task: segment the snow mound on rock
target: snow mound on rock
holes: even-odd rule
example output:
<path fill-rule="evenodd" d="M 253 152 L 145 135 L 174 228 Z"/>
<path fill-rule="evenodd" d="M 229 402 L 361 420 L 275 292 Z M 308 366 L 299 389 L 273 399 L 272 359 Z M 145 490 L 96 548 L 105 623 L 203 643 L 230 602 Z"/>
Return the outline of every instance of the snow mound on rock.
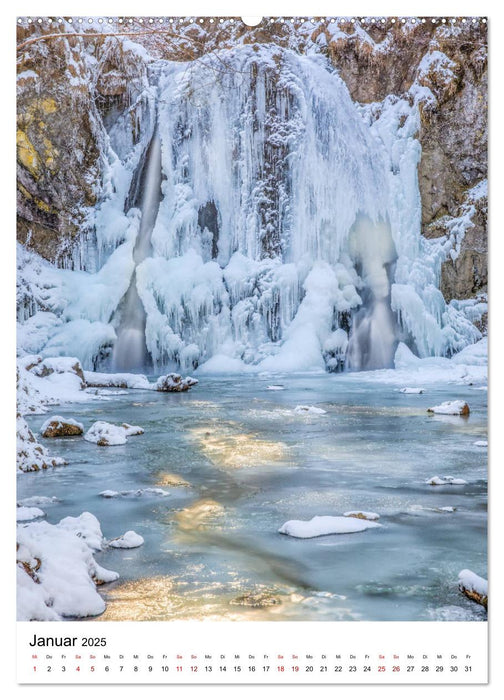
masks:
<path fill-rule="evenodd" d="M 360 532 L 371 528 L 382 527 L 377 523 L 358 518 L 341 516 L 316 516 L 308 521 L 294 520 L 288 521 L 279 529 L 279 533 L 298 538 L 311 538 L 324 535 L 337 534 L 344 534 Z"/>
<path fill-rule="evenodd" d="M 129 436 L 143 434 L 144 430 L 139 426 L 132 426 L 128 424 L 117 425 L 102 421 L 97 421 L 91 427 L 84 436 L 85 440 L 96 444 L 100 446 L 109 446 L 122 445 L 126 443 Z"/>
<path fill-rule="evenodd" d="M 101 614 L 107 607 L 95 588 L 97 583 L 115 581 L 119 575 L 98 565 L 93 556 L 94 545 L 102 543 L 91 537 L 100 529 L 98 521 L 89 513 L 84 513 L 77 518 L 66 518 L 55 526 L 43 521 L 20 526 L 17 530 L 17 620 L 60 620 L 70 616 L 82 618 Z"/>
<path fill-rule="evenodd" d="M 127 531 L 125 534 L 118 538 L 114 539 L 109 542 L 109 547 L 118 548 L 130 549 L 131 548 L 136 548 L 144 544 L 144 538 L 133 531 Z"/>

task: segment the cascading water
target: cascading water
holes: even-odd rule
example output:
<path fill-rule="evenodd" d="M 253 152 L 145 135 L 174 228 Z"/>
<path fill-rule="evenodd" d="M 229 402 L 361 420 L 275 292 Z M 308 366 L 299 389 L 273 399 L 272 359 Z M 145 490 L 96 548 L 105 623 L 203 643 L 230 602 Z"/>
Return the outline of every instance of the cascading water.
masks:
<path fill-rule="evenodd" d="M 346 365 L 349 369 L 362 370 L 369 370 L 392 367 L 397 343 L 396 325 L 390 304 L 390 270 L 397 257 L 389 224 L 384 222 L 374 224 L 366 216 L 359 216 L 349 235 L 349 251 L 359 270 L 364 286 L 361 296 L 364 304 L 354 315 L 347 351 Z"/>
<path fill-rule="evenodd" d="M 161 159 L 161 141 L 156 127 L 145 158 L 144 168 L 140 178 L 141 206 L 141 217 L 139 230 L 133 252 L 135 267 L 128 290 L 123 301 L 121 311 L 121 323 L 114 349 L 112 363 L 115 370 L 123 371 L 144 369 L 150 359 L 145 340 L 146 314 L 137 290 L 137 280 L 136 267 L 150 255 L 152 250 L 151 239 L 151 234 L 154 227 L 161 199 L 161 182 L 162 178 Z"/>

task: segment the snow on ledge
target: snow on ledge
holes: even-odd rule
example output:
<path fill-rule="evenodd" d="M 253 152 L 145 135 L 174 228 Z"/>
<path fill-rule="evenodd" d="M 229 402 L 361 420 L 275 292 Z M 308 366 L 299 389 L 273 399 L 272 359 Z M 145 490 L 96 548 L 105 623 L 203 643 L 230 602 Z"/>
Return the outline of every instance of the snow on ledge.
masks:
<path fill-rule="evenodd" d="M 38 507 L 18 506 L 16 509 L 16 521 L 28 521 L 45 516 L 45 512 Z"/>
<path fill-rule="evenodd" d="M 111 387 L 135 389 L 151 389 L 152 387 L 146 376 L 142 374 L 124 373 L 101 373 L 88 371 L 84 371 L 85 380 L 88 387 Z"/>
<path fill-rule="evenodd" d="M 360 532 L 372 528 L 381 527 L 380 524 L 367 520 L 354 517 L 336 516 L 314 516 L 311 520 L 307 521 L 295 520 L 288 521 L 282 525 L 278 532 L 284 534 L 297 538 L 311 538 L 325 535 L 336 534 L 344 534 Z"/>
<path fill-rule="evenodd" d="M 45 447 L 38 442 L 22 416 L 19 413 L 16 420 L 16 466 L 18 471 L 27 472 L 38 471 L 42 469 L 46 469 L 52 466 L 54 467 L 66 465 L 66 461 L 60 457 L 51 457 Z"/>

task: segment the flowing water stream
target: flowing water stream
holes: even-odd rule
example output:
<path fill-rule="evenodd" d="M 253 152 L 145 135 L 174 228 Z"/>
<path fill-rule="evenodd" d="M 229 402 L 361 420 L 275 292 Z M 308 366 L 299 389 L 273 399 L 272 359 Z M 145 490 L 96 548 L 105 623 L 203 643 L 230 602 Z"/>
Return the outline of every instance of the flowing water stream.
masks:
<path fill-rule="evenodd" d="M 473 443 L 486 439 L 486 393 L 473 386 L 438 385 L 421 395 L 402 395 L 396 387 L 369 381 L 369 373 L 331 375 L 249 376 L 203 377 L 197 387 L 185 395 L 133 390 L 105 396 L 103 401 L 57 407 L 57 413 L 76 418 L 88 428 L 94 420 L 140 424 L 146 434 L 129 438 L 126 445 L 102 448 L 78 438 L 51 440 L 49 447 L 69 460 L 67 467 L 18 476 L 18 499 L 38 495 L 58 497 L 58 501 L 43 507 L 50 523 L 88 510 L 97 516 L 107 539 L 133 529 L 144 537 L 145 545 L 133 550 L 106 550 L 95 556 L 101 564 L 120 573 L 119 580 L 100 589 L 108 604 L 102 619 L 233 619 L 400 620 L 483 619 L 485 610 L 457 592 L 457 572 L 466 567 L 486 577 L 486 449 Z M 360 533 L 301 540 L 278 534 L 281 524 L 290 519 L 308 520 L 316 515 L 339 515 L 352 509 L 378 512 L 382 527 Z M 426 407 L 454 397 L 470 402 L 470 417 L 428 416 Z M 461 477 L 467 485 L 431 487 L 424 482 L 435 474 Z M 296 405 L 314 405 L 327 413 L 298 415 Z M 47 416 L 27 417 L 32 429 L 37 431 Z M 104 490 L 131 492 L 113 499 L 99 496 Z M 160 495 L 144 489 L 163 489 L 169 495 Z M 272 382 L 284 388 L 267 389 Z"/>
<path fill-rule="evenodd" d="M 136 267 L 122 305 L 121 316 L 121 323 L 113 352 L 112 365 L 115 371 L 128 371 L 144 369 L 149 364 L 149 357 L 146 345 L 145 336 L 146 314 L 137 290 Z M 137 266 L 152 254 L 151 234 L 154 227 L 161 199 L 161 183 L 162 179 L 161 158 L 161 141 L 156 127 L 145 157 L 144 166 L 140 175 L 140 183 L 141 217 L 139 230 L 133 253 L 134 262 Z"/>

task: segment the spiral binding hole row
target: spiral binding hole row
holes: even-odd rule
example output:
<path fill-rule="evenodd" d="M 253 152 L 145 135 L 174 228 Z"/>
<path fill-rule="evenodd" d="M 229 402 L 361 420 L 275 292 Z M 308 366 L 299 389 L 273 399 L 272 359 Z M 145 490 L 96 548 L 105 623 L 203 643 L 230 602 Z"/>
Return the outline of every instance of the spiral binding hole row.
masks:
<path fill-rule="evenodd" d="M 234 18 L 212 17 L 189 18 L 181 17 L 172 18 L 164 17 L 133 17 L 103 18 L 99 17 L 57 18 L 20 18 L 16 19 L 19 25 L 61 24 L 65 22 L 69 24 L 90 25 L 97 23 L 101 25 L 109 24 L 132 25 L 135 21 L 141 24 L 203 24 L 206 20 L 211 24 L 222 24 L 226 21 L 233 25 L 238 21 Z M 392 24 L 405 24 L 409 21 L 413 24 L 425 24 L 429 21 L 433 24 L 460 24 L 468 26 L 487 23 L 487 19 L 483 17 L 439 18 L 423 18 L 419 17 L 399 18 L 364 18 L 333 17 L 329 18 L 294 18 L 275 17 L 271 18 L 263 18 L 259 24 L 265 23 L 272 24 L 278 23 L 305 24 L 306 22 L 317 23 L 345 24 L 349 22 L 353 24 L 357 23 L 375 25 L 385 25 L 388 21 Z"/>

